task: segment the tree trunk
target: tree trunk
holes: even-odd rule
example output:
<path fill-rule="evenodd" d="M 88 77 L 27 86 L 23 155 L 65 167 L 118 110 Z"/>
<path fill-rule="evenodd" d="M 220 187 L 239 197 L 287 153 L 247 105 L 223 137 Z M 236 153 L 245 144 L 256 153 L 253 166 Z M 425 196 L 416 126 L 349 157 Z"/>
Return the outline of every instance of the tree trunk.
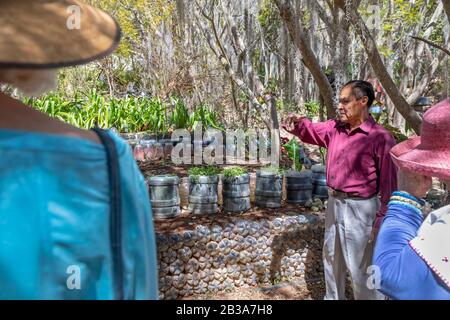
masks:
<path fill-rule="evenodd" d="M 333 118 L 335 114 L 333 102 L 333 92 L 329 82 L 320 65 L 309 44 L 309 41 L 307 36 L 300 24 L 297 18 L 293 14 L 294 10 L 289 0 L 284 1 L 282 0 L 272 0 L 279 10 L 280 15 L 286 24 L 288 30 L 294 43 L 302 55 L 302 61 L 311 73 L 318 87 L 327 109 L 327 114 L 328 118 Z"/>
<path fill-rule="evenodd" d="M 450 1 L 448 0 L 442 0 L 444 6 L 444 10 L 445 10 L 447 17 L 449 25 L 450 23 Z"/>
<path fill-rule="evenodd" d="M 356 32 L 360 38 L 373 69 L 377 77 L 383 86 L 396 108 L 406 120 L 417 134 L 420 134 L 422 120 L 420 117 L 408 103 L 398 89 L 393 80 L 387 71 L 376 46 L 376 44 L 363 20 L 355 7 L 346 6 L 342 1 L 337 1 L 337 2 L 350 20 Z"/>

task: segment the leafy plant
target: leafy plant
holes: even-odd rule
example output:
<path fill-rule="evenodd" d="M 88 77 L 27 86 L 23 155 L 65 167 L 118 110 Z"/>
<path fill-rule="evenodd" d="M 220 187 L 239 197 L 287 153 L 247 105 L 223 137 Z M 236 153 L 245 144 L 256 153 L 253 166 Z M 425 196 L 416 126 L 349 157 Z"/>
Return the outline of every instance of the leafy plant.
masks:
<path fill-rule="evenodd" d="M 390 131 L 397 143 L 403 142 L 404 141 L 408 139 L 408 138 L 406 135 L 402 134 L 400 130 L 397 128 L 387 124 L 382 125 L 388 130 Z"/>
<path fill-rule="evenodd" d="M 308 117 L 311 118 L 318 115 L 319 114 L 320 106 L 319 102 L 312 100 L 311 101 L 307 101 L 304 105 Z"/>
<path fill-rule="evenodd" d="M 212 176 L 217 175 L 220 173 L 220 169 L 214 166 L 200 166 L 196 167 L 193 167 L 188 170 L 189 177 L 190 176 L 194 177 L 205 176 Z"/>
<path fill-rule="evenodd" d="M 140 132 L 149 131 L 157 134 L 168 132 L 170 128 L 177 129 L 181 128 L 192 129 L 201 121 L 203 128 L 214 128 L 223 130 L 216 113 L 204 106 L 198 107 L 190 116 L 187 108 L 182 100 L 177 98 L 171 98 L 169 103 L 155 97 L 151 98 L 143 97 L 106 98 L 95 89 L 83 94 L 76 94 L 73 100 L 68 101 L 60 95 L 52 93 L 40 99 L 24 99 L 25 103 L 51 116 L 78 127 L 88 129 L 97 126 L 103 128 L 115 128 L 120 132 Z"/>
<path fill-rule="evenodd" d="M 280 175 L 284 174 L 285 171 L 286 170 L 280 167 L 276 167 L 271 165 L 266 167 L 261 168 L 262 173 L 263 172 L 266 172 Z"/>
<path fill-rule="evenodd" d="M 229 178 L 236 177 L 247 173 L 248 172 L 247 169 L 240 167 L 229 167 L 231 168 L 224 169 L 222 172 L 222 173 L 224 177 Z"/>
<path fill-rule="evenodd" d="M 296 139 L 292 139 L 287 143 L 282 146 L 287 150 L 288 156 L 293 162 L 294 170 L 299 171 L 303 170 L 302 169 L 302 165 L 300 162 L 300 153 L 299 155 L 300 150 L 300 146 L 297 140 Z"/>
<path fill-rule="evenodd" d="M 224 130 L 224 128 L 218 124 L 219 122 L 215 113 L 210 111 L 205 105 L 201 105 L 189 116 L 189 127 L 191 130 L 195 130 L 201 122 L 203 129 L 213 128 L 219 130 Z"/>
<path fill-rule="evenodd" d="M 174 107 L 170 121 L 173 126 L 174 129 L 186 128 L 188 127 L 189 119 L 189 115 L 188 110 L 181 99 L 173 98 L 172 97 L 171 102 Z"/>

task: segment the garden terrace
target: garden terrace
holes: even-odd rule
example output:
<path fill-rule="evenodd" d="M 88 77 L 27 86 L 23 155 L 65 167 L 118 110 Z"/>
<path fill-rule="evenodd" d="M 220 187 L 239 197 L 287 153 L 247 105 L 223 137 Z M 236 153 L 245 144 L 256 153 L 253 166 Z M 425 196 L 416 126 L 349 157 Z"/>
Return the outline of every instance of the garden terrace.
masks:
<path fill-rule="evenodd" d="M 194 215 L 186 212 L 188 187 L 186 187 L 189 166 L 162 165 L 157 163 L 141 162 L 140 167 L 146 177 L 162 174 L 176 174 L 181 178 L 180 191 L 182 212 L 178 217 L 164 220 L 154 220 L 157 241 L 160 297 L 164 299 L 194 298 L 199 295 L 223 294 L 230 291 L 275 284 L 281 281 L 303 280 L 308 284 L 315 283 L 323 278 L 322 271 L 321 252 L 323 237 L 323 213 L 326 204 L 317 199 L 302 206 L 285 203 L 285 191 L 281 208 L 275 209 L 254 207 L 255 189 L 255 172 L 261 166 L 244 166 L 249 172 L 252 207 L 249 211 L 239 214 L 220 213 L 207 215 Z M 219 204 L 222 204 L 221 181 L 218 188 Z"/>

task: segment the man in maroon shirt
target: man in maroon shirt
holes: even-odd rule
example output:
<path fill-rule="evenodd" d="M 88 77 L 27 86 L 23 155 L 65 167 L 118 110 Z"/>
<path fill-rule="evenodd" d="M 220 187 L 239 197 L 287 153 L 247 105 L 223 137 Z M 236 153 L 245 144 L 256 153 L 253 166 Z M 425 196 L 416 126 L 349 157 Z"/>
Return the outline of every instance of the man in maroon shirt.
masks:
<path fill-rule="evenodd" d="M 366 81 L 356 80 L 345 84 L 341 91 L 338 105 L 339 119 L 314 124 L 307 118 L 290 115 L 283 126 L 284 129 L 300 138 L 304 142 L 328 148 L 327 165 L 327 182 L 329 189 L 329 198 L 325 223 L 325 235 L 323 251 L 323 258 L 326 288 L 325 299 L 345 299 L 345 289 L 346 269 L 350 273 L 355 299 L 382 299 L 383 297 L 376 289 L 376 270 L 370 268 L 374 241 L 386 210 L 391 193 L 396 190 L 396 170 L 389 153 L 396 142 L 388 130 L 377 124 L 370 114 L 369 109 L 374 100 L 374 91 L 372 85 Z"/>

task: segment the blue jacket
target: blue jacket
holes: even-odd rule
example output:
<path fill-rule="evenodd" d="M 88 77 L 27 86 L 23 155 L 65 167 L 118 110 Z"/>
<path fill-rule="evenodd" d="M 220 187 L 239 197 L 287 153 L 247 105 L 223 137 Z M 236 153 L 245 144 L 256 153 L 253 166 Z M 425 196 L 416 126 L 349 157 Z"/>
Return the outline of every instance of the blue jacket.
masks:
<path fill-rule="evenodd" d="M 418 210 L 409 205 L 391 201 L 389 204 L 387 213 L 384 219 L 377 238 L 374 254 L 373 263 L 380 268 L 381 282 L 381 292 L 391 298 L 396 299 L 441 299 L 450 300 L 450 291 L 443 281 L 432 271 L 421 257 L 413 250 L 409 244 L 410 241 L 417 236 L 417 231 L 423 222 L 423 218 Z M 442 245 L 450 247 L 450 243 L 443 243 Z"/>
<path fill-rule="evenodd" d="M 110 201 L 106 155 L 103 145 L 73 137 L 64 137 L 49 134 L 0 129 L 0 299 L 113 299 L 111 257 L 109 235 L 109 209 Z M 154 232 L 149 198 L 144 179 L 135 162 L 127 143 L 109 131 L 115 141 L 119 156 L 120 170 L 125 299 L 157 299 L 157 271 Z"/>

